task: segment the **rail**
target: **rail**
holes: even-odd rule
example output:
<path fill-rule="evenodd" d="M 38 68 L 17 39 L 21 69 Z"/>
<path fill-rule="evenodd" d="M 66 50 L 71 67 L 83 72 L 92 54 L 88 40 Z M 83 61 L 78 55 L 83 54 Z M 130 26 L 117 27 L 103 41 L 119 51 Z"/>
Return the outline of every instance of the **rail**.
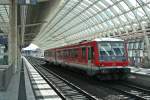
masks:
<path fill-rule="evenodd" d="M 63 100 L 71 100 L 69 99 L 74 100 L 100 100 L 94 96 L 93 96 L 80 88 L 71 83 L 63 78 L 59 76 L 53 72 L 49 70 L 43 66 L 37 61 L 35 59 L 29 58 L 28 59 L 28 60 L 32 65 L 39 73 L 47 82 L 58 94 Z"/>

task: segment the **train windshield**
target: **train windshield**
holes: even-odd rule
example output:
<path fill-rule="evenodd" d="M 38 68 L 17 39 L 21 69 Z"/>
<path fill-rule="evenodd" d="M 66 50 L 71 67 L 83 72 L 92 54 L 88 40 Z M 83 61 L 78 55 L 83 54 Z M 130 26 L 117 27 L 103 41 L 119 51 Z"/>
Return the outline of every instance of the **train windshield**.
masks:
<path fill-rule="evenodd" d="M 100 61 L 126 61 L 127 60 L 126 57 L 125 47 L 124 42 L 120 41 L 121 42 L 116 41 L 118 42 L 114 42 L 110 41 L 112 42 L 104 41 L 106 42 L 100 42 L 99 45 L 99 50 L 100 58 L 99 56 Z"/>

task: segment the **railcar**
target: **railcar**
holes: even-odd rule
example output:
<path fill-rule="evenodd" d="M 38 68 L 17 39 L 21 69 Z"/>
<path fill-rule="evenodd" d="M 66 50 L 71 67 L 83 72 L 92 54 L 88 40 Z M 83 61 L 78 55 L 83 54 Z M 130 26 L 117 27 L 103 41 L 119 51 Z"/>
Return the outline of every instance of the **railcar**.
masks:
<path fill-rule="evenodd" d="M 125 40 L 114 38 L 100 38 L 92 41 L 86 41 L 75 44 L 69 45 L 62 47 L 57 48 L 49 49 L 45 51 L 45 57 L 50 63 L 59 64 L 63 66 L 68 66 L 71 68 L 79 69 L 87 73 L 87 75 L 92 76 L 96 76 L 100 78 L 101 79 L 112 79 L 125 78 L 130 71 L 131 70 L 127 67 L 128 65 L 128 60 L 127 47 L 125 42 L 123 41 Z"/>

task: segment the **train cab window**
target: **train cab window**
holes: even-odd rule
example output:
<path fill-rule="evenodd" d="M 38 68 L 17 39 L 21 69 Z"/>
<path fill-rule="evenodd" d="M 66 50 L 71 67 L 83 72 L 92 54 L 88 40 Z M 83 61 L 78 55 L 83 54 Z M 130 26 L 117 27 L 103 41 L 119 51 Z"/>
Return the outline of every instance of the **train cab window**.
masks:
<path fill-rule="evenodd" d="M 86 48 L 84 48 L 86 47 L 82 48 L 82 58 L 85 59 L 86 59 Z"/>
<path fill-rule="evenodd" d="M 122 61 L 126 60 L 125 54 L 126 52 L 125 51 L 125 47 L 123 42 L 101 42 L 99 45 L 99 51 L 100 57 L 98 58 L 102 61 Z"/>

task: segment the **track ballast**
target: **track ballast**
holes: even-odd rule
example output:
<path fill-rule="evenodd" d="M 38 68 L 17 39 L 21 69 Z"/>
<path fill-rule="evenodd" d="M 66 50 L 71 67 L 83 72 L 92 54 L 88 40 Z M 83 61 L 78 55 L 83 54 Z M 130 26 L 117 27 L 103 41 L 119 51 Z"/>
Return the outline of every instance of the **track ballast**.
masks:
<path fill-rule="evenodd" d="M 53 72 L 47 69 L 40 64 L 40 63 L 33 59 L 29 58 L 28 59 L 28 60 L 32 65 L 39 73 L 48 83 L 58 94 L 63 100 L 101 100 L 99 99 L 94 96 L 93 96 L 85 91 L 81 89 L 73 84 L 64 79 Z"/>

